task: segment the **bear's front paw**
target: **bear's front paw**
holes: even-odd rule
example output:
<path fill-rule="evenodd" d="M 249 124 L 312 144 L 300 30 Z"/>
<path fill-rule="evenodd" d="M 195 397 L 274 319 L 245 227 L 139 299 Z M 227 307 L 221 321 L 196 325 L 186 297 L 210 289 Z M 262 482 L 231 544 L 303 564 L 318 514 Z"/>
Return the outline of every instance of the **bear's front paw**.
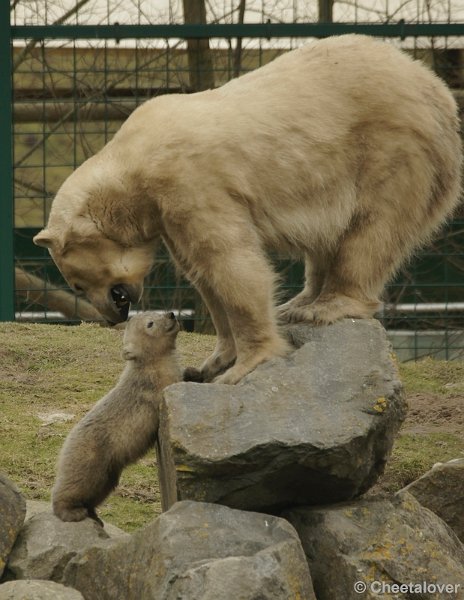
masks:
<path fill-rule="evenodd" d="M 194 382 L 203 383 L 204 381 L 204 376 L 201 370 L 191 367 L 186 367 L 183 373 L 183 381 L 188 382 Z"/>

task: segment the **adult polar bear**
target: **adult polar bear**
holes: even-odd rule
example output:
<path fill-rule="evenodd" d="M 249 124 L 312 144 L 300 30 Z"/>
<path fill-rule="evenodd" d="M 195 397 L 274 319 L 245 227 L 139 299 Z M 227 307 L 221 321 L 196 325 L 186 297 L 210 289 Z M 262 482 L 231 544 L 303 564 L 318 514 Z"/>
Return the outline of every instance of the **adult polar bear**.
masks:
<path fill-rule="evenodd" d="M 64 182 L 53 203 L 47 227 L 34 238 L 36 244 L 46 246 L 72 289 L 85 294 L 106 319 L 113 323 L 126 320 L 130 301 L 138 301 L 145 276 L 150 270 L 157 241 L 162 237 L 177 265 L 199 290 L 210 311 L 218 336 L 216 349 L 200 369 L 204 379 L 225 383 L 236 383 L 259 363 L 286 352 L 286 344 L 278 333 L 274 303 L 275 275 L 264 253 L 269 248 L 306 258 L 306 285 L 302 292 L 278 310 L 283 320 L 328 323 L 344 317 L 372 317 L 384 285 L 403 261 L 440 226 L 458 202 L 461 150 L 455 102 L 445 85 L 425 67 L 387 44 L 351 34 L 319 41 L 288 53 L 268 65 L 216 89 L 191 95 L 170 95 L 153 99 L 135 110 L 114 137 L 99 153 L 85 162 Z"/>

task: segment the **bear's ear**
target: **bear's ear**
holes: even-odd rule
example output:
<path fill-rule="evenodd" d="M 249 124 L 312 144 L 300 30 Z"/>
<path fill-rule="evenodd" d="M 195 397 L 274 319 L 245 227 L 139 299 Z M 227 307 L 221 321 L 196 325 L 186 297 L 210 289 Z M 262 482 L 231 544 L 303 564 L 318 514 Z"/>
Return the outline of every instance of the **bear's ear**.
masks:
<path fill-rule="evenodd" d="M 38 233 L 33 239 L 34 244 L 38 246 L 48 248 L 52 248 L 55 242 L 55 241 L 49 232 L 45 229 L 44 229 Z"/>

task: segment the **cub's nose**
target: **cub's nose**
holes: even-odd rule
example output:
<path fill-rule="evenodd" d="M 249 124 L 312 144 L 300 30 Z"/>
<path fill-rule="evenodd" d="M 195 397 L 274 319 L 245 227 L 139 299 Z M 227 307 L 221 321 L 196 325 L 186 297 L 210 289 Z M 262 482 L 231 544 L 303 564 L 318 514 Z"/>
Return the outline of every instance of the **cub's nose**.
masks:
<path fill-rule="evenodd" d="M 175 318 L 175 316 L 173 312 L 169 312 L 167 315 L 169 319 L 174 320 Z"/>

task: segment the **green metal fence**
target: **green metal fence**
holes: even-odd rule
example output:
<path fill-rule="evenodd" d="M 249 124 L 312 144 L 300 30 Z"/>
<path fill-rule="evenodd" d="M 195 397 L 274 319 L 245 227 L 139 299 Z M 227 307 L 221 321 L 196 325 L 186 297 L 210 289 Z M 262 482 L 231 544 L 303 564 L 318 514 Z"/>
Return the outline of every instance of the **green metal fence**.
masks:
<path fill-rule="evenodd" d="M 46 251 L 32 245 L 32 237 L 45 223 L 53 196 L 64 179 L 81 163 L 105 144 L 137 105 L 157 94 L 194 91 L 204 85 L 220 85 L 237 75 L 256 68 L 309 38 L 352 32 L 368 34 L 387 38 L 429 63 L 453 87 L 460 102 L 464 105 L 464 23 L 290 23 L 167 25 L 6 25 L 9 21 L 9 5 L 3 1 L 0 5 L 0 127 L 2 138 L 0 163 L 1 209 L 0 234 L 0 320 L 21 320 L 78 322 L 80 307 L 69 296 L 57 297 L 56 291 L 66 290 L 66 286 Z M 416 358 L 431 351 L 442 358 L 464 357 L 464 211 L 429 248 L 407 267 L 387 289 L 385 309 L 381 317 L 403 359 Z M 209 329 L 209 319 L 197 294 L 173 269 L 166 252 L 162 251 L 157 257 L 139 308 L 176 309 L 182 314 L 188 328 Z M 275 256 L 276 267 L 283 273 L 282 295 L 291 296 L 302 286 L 303 266 Z M 194 66 L 186 40 L 214 40 L 208 50 L 209 62 L 200 61 Z M 238 57 L 238 40 L 246 40 Z"/>

